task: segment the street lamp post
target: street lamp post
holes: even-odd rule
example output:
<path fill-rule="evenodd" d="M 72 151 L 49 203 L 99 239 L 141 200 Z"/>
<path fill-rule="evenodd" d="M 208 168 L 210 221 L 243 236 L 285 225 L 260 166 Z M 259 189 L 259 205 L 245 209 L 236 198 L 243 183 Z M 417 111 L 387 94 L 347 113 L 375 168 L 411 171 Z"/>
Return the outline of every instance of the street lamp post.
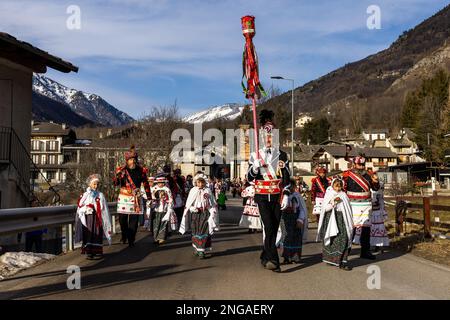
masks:
<path fill-rule="evenodd" d="M 291 120 L 291 174 L 293 177 L 294 173 L 294 97 L 295 83 L 294 79 L 289 79 L 279 76 L 272 76 L 270 79 L 291 81 L 292 83 L 292 94 L 291 109 L 292 107 L 291 113 L 292 111 Z"/>

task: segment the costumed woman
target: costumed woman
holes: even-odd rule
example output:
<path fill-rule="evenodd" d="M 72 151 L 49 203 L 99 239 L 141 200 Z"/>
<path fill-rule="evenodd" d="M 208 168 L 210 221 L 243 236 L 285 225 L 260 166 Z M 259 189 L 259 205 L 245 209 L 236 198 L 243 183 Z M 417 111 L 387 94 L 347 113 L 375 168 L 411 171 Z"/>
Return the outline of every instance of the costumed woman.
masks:
<path fill-rule="evenodd" d="M 142 196 L 141 191 L 141 185 L 144 185 L 144 189 L 148 199 L 151 199 L 151 193 L 146 172 L 142 167 L 137 164 L 137 160 L 138 156 L 134 146 L 132 146 L 129 151 L 125 152 L 126 165 L 116 168 L 116 174 L 114 180 L 114 185 L 120 187 L 120 191 L 117 202 L 117 211 L 119 214 L 119 219 L 122 235 L 121 241 L 125 244 L 127 240 L 130 247 L 134 246 L 140 216 L 143 215 L 143 211 L 140 206 L 140 201 Z"/>
<path fill-rule="evenodd" d="M 239 225 L 241 227 L 249 229 L 249 233 L 254 233 L 262 229 L 261 220 L 257 203 L 254 201 L 255 191 L 254 182 L 253 182 L 242 191 L 241 195 L 246 201 Z"/>
<path fill-rule="evenodd" d="M 141 192 L 144 199 L 145 207 L 145 217 L 144 228 L 148 231 L 152 231 L 151 224 L 151 218 L 152 212 L 151 199 L 148 199 L 146 193 L 144 192 L 146 191 L 141 188 Z M 148 177 L 148 181 L 150 190 L 154 187 L 155 183 L 155 177 L 151 176 L 152 177 Z"/>
<path fill-rule="evenodd" d="M 103 194 L 97 190 L 100 180 L 99 175 L 93 174 L 88 177 L 87 182 L 88 188 L 80 197 L 76 214 L 75 223 L 75 242 L 82 242 L 81 253 L 86 254 L 88 259 L 92 259 L 96 257 L 103 257 L 103 237 L 104 235 L 110 245 L 111 243 L 111 218 L 109 214 L 107 202 Z"/>
<path fill-rule="evenodd" d="M 198 175 L 194 177 L 194 186 L 191 190 L 188 196 L 185 209 L 179 231 L 184 234 L 190 231 L 192 236 L 192 245 L 194 248 L 194 254 L 202 259 L 206 257 L 206 254 L 212 250 L 212 235 L 216 227 L 215 216 L 217 213 L 217 206 L 215 202 L 214 195 L 207 186 L 206 179 L 203 175 Z"/>
<path fill-rule="evenodd" d="M 371 191 L 379 191 L 379 180 L 377 175 L 372 172 L 368 172 L 365 168 L 366 163 L 366 159 L 364 155 L 360 155 L 351 159 L 353 165 L 352 169 L 348 170 L 343 173 L 344 189 L 350 200 L 350 204 L 352 208 L 352 213 L 354 222 L 353 243 L 361 245 L 361 250 L 360 257 L 364 259 L 375 260 L 377 257 L 370 252 L 371 214 L 372 216 L 372 196 Z M 345 158 L 348 159 L 348 150 Z"/>
<path fill-rule="evenodd" d="M 380 181 L 379 184 L 381 188 L 377 191 L 372 191 L 372 204 L 371 227 L 371 233 L 370 242 L 371 246 L 375 246 L 377 251 L 379 248 L 388 247 L 389 245 L 389 240 L 387 231 L 385 225 L 386 220 L 387 222 L 388 214 L 385 209 L 384 196 L 384 183 Z"/>
<path fill-rule="evenodd" d="M 166 241 L 169 228 L 172 230 L 176 230 L 177 226 L 177 218 L 173 207 L 174 203 L 171 190 L 167 185 L 167 181 L 164 174 L 161 174 L 156 177 L 156 186 L 152 188 L 152 205 L 153 209 L 151 221 L 154 241 L 157 244 L 162 244 Z"/>
<path fill-rule="evenodd" d="M 296 190 L 295 180 L 291 178 L 291 183 L 289 188 L 288 205 L 282 212 L 280 227 L 281 231 L 281 238 L 278 246 L 281 252 L 281 256 L 283 257 L 283 264 L 300 263 L 301 256 L 302 252 L 303 234 L 304 225 L 307 218 L 307 208 L 304 200 Z"/>
<path fill-rule="evenodd" d="M 318 228 L 318 240 L 323 240 L 323 247 L 322 251 L 323 257 L 322 259 L 325 263 L 337 266 L 343 270 L 350 271 L 352 268 L 348 265 L 347 260 L 351 248 L 353 231 L 353 221 L 352 210 L 348 196 L 343 190 L 343 181 L 337 178 L 332 181 L 331 185 L 326 191 L 320 216 Z"/>
<path fill-rule="evenodd" d="M 316 170 L 316 177 L 313 178 L 311 182 L 312 183 L 311 192 L 311 200 L 313 207 L 313 214 L 316 218 L 316 222 L 318 222 L 321 211 L 321 208 L 325 193 L 331 181 L 330 178 L 326 178 L 327 169 L 323 167 L 318 167 Z"/>

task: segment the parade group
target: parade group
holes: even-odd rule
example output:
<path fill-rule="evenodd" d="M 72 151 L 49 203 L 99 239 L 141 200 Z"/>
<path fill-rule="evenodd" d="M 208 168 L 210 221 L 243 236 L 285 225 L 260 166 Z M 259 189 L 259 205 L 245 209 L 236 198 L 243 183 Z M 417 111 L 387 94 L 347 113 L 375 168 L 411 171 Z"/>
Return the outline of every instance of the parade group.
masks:
<path fill-rule="evenodd" d="M 248 173 L 244 179 L 226 180 L 208 178 L 203 172 L 184 177 L 179 169 L 172 170 L 168 164 L 155 177 L 150 177 L 146 168 L 138 164 L 138 155 L 133 145 L 125 154 L 126 163 L 115 170 L 114 183 L 119 189 L 117 201 L 122 243 L 134 247 L 139 226 L 143 226 L 151 234 L 156 245 L 164 245 L 169 236 L 177 233 L 190 235 L 195 255 L 203 259 L 211 256 L 213 233 L 220 231 L 219 216 L 226 208 L 227 193 L 242 197 L 244 208 L 239 225 L 252 233 L 262 231 L 262 251 L 260 257 L 262 267 L 275 272 L 281 272 L 280 264 L 301 263 L 302 247 L 306 243 L 308 230 L 308 213 L 305 194 L 310 193 L 312 212 L 318 226 L 315 241 L 322 242 L 322 258 L 324 262 L 348 271 L 352 269 L 347 260 L 353 244 L 361 245 L 360 258 L 375 260 L 370 247 L 386 247 L 389 243 L 384 223 L 387 218 L 383 197 L 383 184 L 374 172 L 365 169 L 365 155 L 347 158 L 352 165 L 350 169 L 337 176 L 328 177 L 326 168 L 318 166 L 310 189 L 300 177 L 292 178 L 287 154 L 271 143 L 274 130 L 273 111 L 261 110 L 259 117 L 263 138 L 257 155 L 254 151 L 250 156 Z M 87 180 L 87 190 L 80 196 L 76 218 L 76 241 L 82 243 L 81 250 L 90 259 L 101 258 L 103 254 L 103 243 L 104 237 L 111 244 L 112 224 L 105 196 L 98 190 L 101 177 L 97 174 L 91 174 Z"/>

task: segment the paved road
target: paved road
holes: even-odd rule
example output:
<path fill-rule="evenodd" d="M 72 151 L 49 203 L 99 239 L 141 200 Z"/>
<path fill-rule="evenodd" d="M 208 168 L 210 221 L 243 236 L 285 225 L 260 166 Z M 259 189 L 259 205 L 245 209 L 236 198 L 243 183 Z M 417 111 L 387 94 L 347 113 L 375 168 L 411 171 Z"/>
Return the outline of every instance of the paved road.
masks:
<path fill-rule="evenodd" d="M 372 262 L 358 259 L 359 248 L 354 249 L 350 259 L 354 269 L 350 273 L 321 263 L 320 244 L 310 242 L 304 246 L 302 265 L 282 266 L 283 272 L 279 274 L 263 269 L 259 262 L 260 246 L 262 242 L 262 234 L 248 234 L 247 230 L 237 227 L 241 210 L 240 201 L 231 199 L 226 213 L 222 211 L 221 218 L 222 230 L 214 236 L 213 243 L 214 255 L 211 259 L 201 260 L 193 256 L 189 238 L 178 236 L 173 237 L 167 244 L 161 247 L 155 247 L 147 233 L 141 231 L 135 248 L 130 248 L 118 243 L 106 248 L 105 260 L 101 261 L 88 261 L 77 251 L 62 256 L 52 261 L 23 272 L 12 278 L 0 282 L 0 299 L 450 299 L 450 269 L 408 254 L 402 255 L 393 251 L 379 255 L 377 261 L 373 264 L 379 267 L 381 272 L 381 289 L 368 290 L 367 285 L 368 274 L 367 269 Z M 72 264 L 82 267 L 81 290 L 68 290 L 66 286 L 67 277 L 66 268 Z M 316 230 L 310 229 L 310 239 L 314 239 Z"/>

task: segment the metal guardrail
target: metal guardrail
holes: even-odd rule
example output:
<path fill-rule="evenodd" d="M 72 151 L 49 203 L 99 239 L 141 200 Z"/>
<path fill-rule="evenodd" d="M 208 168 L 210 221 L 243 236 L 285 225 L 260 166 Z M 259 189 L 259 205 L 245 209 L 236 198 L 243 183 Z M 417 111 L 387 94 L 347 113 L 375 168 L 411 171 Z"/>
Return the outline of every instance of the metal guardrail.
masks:
<path fill-rule="evenodd" d="M 75 205 L 66 205 L 64 206 L 38 207 L 28 208 L 22 208 L 4 209 L 0 210 L 0 235 L 5 235 L 43 229 L 51 227 L 66 226 L 66 247 L 67 251 L 73 250 L 73 226 L 75 222 L 75 217 L 77 206 Z M 117 214 L 116 209 L 117 202 L 109 202 L 108 207 L 111 216 L 115 216 Z M 112 230 L 115 234 L 115 219 L 112 219 Z"/>

